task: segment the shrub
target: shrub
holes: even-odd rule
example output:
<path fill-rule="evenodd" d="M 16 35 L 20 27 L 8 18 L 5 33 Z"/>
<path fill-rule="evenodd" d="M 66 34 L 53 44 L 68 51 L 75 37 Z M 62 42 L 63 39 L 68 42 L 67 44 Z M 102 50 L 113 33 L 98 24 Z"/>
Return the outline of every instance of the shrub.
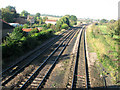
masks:
<path fill-rule="evenodd" d="M 49 27 L 53 30 L 57 30 L 56 29 L 55 25 L 51 25 L 51 27 Z"/>
<path fill-rule="evenodd" d="M 24 24 L 23 27 L 24 28 L 28 28 L 30 26 L 28 24 Z"/>
<path fill-rule="evenodd" d="M 52 24 L 48 23 L 47 26 L 47 28 L 50 28 Z"/>
<path fill-rule="evenodd" d="M 66 24 L 62 24 L 61 29 L 68 29 L 70 27 Z"/>
<path fill-rule="evenodd" d="M 40 32 L 36 29 L 38 28 L 33 28 L 29 33 L 30 36 L 34 34 Z"/>

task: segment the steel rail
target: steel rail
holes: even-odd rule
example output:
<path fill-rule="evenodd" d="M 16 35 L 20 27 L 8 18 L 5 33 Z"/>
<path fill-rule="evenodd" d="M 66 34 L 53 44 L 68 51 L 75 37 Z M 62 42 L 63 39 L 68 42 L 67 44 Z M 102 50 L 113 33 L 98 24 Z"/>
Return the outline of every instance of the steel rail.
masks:
<path fill-rule="evenodd" d="M 86 78 L 86 88 L 89 89 L 90 88 L 89 83 L 88 68 L 87 58 L 86 51 L 86 45 L 85 41 L 86 43 L 85 38 L 86 34 L 84 29 L 84 48 L 85 60 L 85 66 Z"/>
<path fill-rule="evenodd" d="M 47 77 L 51 72 L 55 66 L 57 61 L 61 55 L 64 51 L 68 44 L 75 34 L 75 33 L 74 31 L 73 35 L 72 35 L 64 46 L 62 50 L 61 50 L 59 54 L 55 60 L 53 64 L 50 68 L 46 74 L 37 88 L 37 90 L 41 87 Z"/>
<path fill-rule="evenodd" d="M 84 28 L 86 27 L 84 25 L 81 32 L 81 35 L 79 39 L 78 47 L 77 47 L 77 55 L 76 55 L 76 61 L 75 62 L 74 72 L 73 72 L 73 80 L 72 80 L 72 86 L 71 89 L 74 89 L 75 88 L 75 78 L 76 78 L 77 70 L 79 68 L 77 66 L 78 66 L 78 59 L 79 59 L 79 48 L 80 48 L 81 38 L 83 32 L 84 37 L 83 38 L 84 40 L 83 40 L 83 44 L 84 44 L 84 54 L 85 56 L 84 59 L 85 59 L 85 76 L 87 77 L 85 78 L 85 86 L 86 86 L 86 89 L 89 89 L 90 87 L 89 87 L 89 77 L 88 77 L 88 64 L 87 64 L 87 56 L 86 56 L 86 45 L 85 45 L 85 29 Z M 83 31 L 84 30 L 84 31 Z"/>
<path fill-rule="evenodd" d="M 82 28 L 80 32 L 80 36 L 78 44 L 77 51 L 76 59 L 74 68 L 73 77 L 71 90 L 72 89 L 74 88 L 74 84 L 75 76 L 77 71 L 77 67 L 79 55 L 79 51 L 81 39 L 83 28 Z"/>
<path fill-rule="evenodd" d="M 3 73 L 7 72 L 18 64 L 27 58 L 31 55 L 36 52 L 41 48 L 42 48 L 49 43 L 59 37 L 61 37 L 59 36 L 65 33 L 64 31 L 63 33 L 62 33 L 48 41 L 47 43 L 43 43 L 39 48 L 38 47 L 36 51 L 36 49 L 32 52 L 26 55 L 25 57 L 19 58 L 19 61 L 18 61 L 14 64 L 9 67 L 0 73 L 0 75 L 5 74 Z"/>
<path fill-rule="evenodd" d="M 30 83 L 31 80 L 38 75 L 38 72 L 44 67 L 47 62 L 47 61 L 59 48 L 64 42 L 68 37 L 69 39 L 69 37 L 71 34 L 65 38 L 54 51 L 47 57 L 44 61 L 37 69 L 30 77 L 20 88 L 21 89 L 25 89 L 26 88 L 28 83 Z"/>
<path fill-rule="evenodd" d="M 26 67 L 35 59 L 42 53 L 49 48 L 52 44 L 49 45 L 49 46 L 38 55 L 34 56 L 36 57 L 31 58 L 30 62 L 29 62 L 26 64 L 16 72 L 6 80 L 2 83 L 2 86 L 6 86 L 4 85 L 6 84 L 11 80 L 20 72 Z M 70 34 L 72 33 L 70 31 L 68 34 L 63 37 L 66 37 Z"/>
<path fill-rule="evenodd" d="M 85 78 L 85 86 L 86 86 L 86 89 L 89 89 L 88 65 L 87 65 L 87 57 L 86 57 L 86 45 L 85 45 L 85 36 L 86 34 L 85 34 L 85 29 L 84 29 L 85 27 L 84 25 L 82 29 L 81 36 L 82 36 L 82 33 L 83 33 L 84 37 L 83 37 L 84 40 L 83 40 L 83 44 L 84 44 L 84 54 L 85 56 L 84 59 L 85 59 L 85 76 L 87 77 Z M 72 81 L 72 88 L 71 89 L 74 89 L 75 88 L 75 85 L 74 84 L 76 83 L 74 81 L 75 81 L 75 78 L 77 73 L 78 58 L 79 58 L 79 48 L 80 48 L 81 37 L 80 37 L 80 39 L 79 39 L 79 44 L 77 48 L 78 48 L 77 50 L 77 55 L 76 55 L 76 62 L 75 62 L 74 72 L 73 72 L 73 81 Z M 84 30 L 84 31 L 83 30 Z"/>

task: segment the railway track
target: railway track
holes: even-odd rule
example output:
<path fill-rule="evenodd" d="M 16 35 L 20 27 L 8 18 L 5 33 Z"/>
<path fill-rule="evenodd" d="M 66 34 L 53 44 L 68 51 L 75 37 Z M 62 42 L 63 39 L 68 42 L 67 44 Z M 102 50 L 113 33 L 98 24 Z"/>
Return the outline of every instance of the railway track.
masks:
<path fill-rule="evenodd" d="M 67 88 L 72 88 L 72 89 L 76 88 L 80 88 L 84 89 L 86 88 L 88 89 L 90 87 L 89 82 L 89 76 L 87 62 L 86 54 L 85 43 L 85 32 L 84 28 L 86 27 L 83 27 L 80 31 L 79 35 L 78 33 L 78 38 L 76 42 L 75 49 L 73 50 L 74 52 L 71 57 L 72 58 L 71 61 L 72 59 L 70 70 L 70 74 L 68 79 L 68 83 L 66 87 Z"/>
<path fill-rule="evenodd" d="M 40 56 L 40 54 L 41 54 L 49 48 L 55 43 L 55 39 L 57 39 L 59 36 L 58 37 L 54 38 L 48 42 L 49 43 L 44 44 L 35 51 L 31 53 L 24 58 L 22 58 L 16 63 L 2 72 L 1 75 L 2 73 L 2 79 L 1 77 L 2 82 L 2 86 L 4 86 L 10 81 L 19 73 L 23 70 L 26 68 L 24 67 L 28 67 L 36 58 Z M 62 37 L 57 43 L 58 45 L 61 41 L 62 42 L 63 39 L 69 35 L 72 31 L 69 32 Z"/>
<path fill-rule="evenodd" d="M 16 88 L 20 88 L 22 90 L 22 89 L 37 88 L 37 89 L 42 87 L 50 73 L 54 67 L 61 54 L 62 54 L 68 44 L 75 34 L 76 32 L 73 31 L 72 33 L 65 38 L 53 52 L 48 56 L 40 66 L 36 67 L 38 69 L 34 70 L 31 74 L 30 72 L 28 76 L 26 76 L 26 78 L 24 80 L 19 83 L 20 84 L 15 87 Z"/>

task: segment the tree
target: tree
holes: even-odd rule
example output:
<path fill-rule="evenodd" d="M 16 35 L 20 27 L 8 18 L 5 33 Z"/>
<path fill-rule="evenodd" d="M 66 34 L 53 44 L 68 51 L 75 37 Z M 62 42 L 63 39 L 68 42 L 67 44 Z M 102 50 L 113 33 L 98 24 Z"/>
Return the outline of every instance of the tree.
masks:
<path fill-rule="evenodd" d="M 74 15 L 69 16 L 71 15 L 64 15 L 69 19 L 70 25 L 71 26 L 78 24 L 77 23 L 77 17 Z"/>
<path fill-rule="evenodd" d="M 56 24 L 56 30 L 59 31 L 61 27 L 61 25 L 62 25 L 60 21 L 57 21 Z"/>
<path fill-rule="evenodd" d="M 70 27 L 66 24 L 62 24 L 61 29 L 68 29 Z"/>
<path fill-rule="evenodd" d="M 69 27 L 70 25 L 69 19 L 65 16 L 64 16 L 60 19 L 61 25 L 65 23 L 66 23 Z"/>
<path fill-rule="evenodd" d="M 24 28 L 28 28 L 30 26 L 28 24 L 24 24 L 23 27 Z"/>
<path fill-rule="evenodd" d="M 110 19 L 110 23 L 113 23 L 117 20 L 112 19 L 111 21 Z"/>
<path fill-rule="evenodd" d="M 10 45 L 11 45 L 16 42 L 21 41 L 19 40 L 23 37 L 24 33 L 22 30 L 22 27 L 21 26 L 19 27 L 14 28 L 13 32 L 12 33 L 8 33 L 8 37 L 7 35 L 5 42 L 4 40 L 5 45 L 9 46 Z"/>
<path fill-rule="evenodd" d="M 14 18 L 16 18 L 20 15 L 16 13 L 16 11 L 15 7 L 11 6 L 6 6 L 8 7 L 4 8 L 1 9 L 2 17 L 3 20 L 10 23 L 14 22 Z"/>
<path fill-rule="evenodd" d="M 9 5 L 9 6 L 6 7 L 6 9 L 7 9 L 11 12 L 17 13 L 16 12 L 16 11 L 15 7 Z"/>
<path fill-rule="evenodd" d="M 56 30 L 59 31 L 61 29 L 63 28 L 61 28 L 63 24 L 67 24 L 69 28 L 70 24 L 69 20 L 67 16 L 63 16 L 63 17 L 59 19 L 60 20 L 56 22 Z"/>
<path fill-rule="evenodd" d="M 8 9 L 2 8 L 1 11 L 2 15 L 2 19 L 7 22 L 10 23 L 10 22 L 14 22 L 14 18 L 13 15 Z"/>
<path fill-rule="evenodd" d="M 43 20 L 44 19 L 40 18 L 39 23 L 39 25 L 43 24 Z"/>
<path fill-rule="evenodd" d="M 107 23 L 109 21 L 105 19 L 103 19 L 99 21 L 101 22 L 99 23 Z"/>
<path fill-rule="evenodd" d="M 112 38 L 114 35 L 118 35 L 119 33 L 119 28 L 118 30 L 119 25 L 117 20 L 115 23 L 110 23 L 108 26 L 109 33 Z"/>
<path fill-rule="evenodd" d="M 49 28 L 53 25 L 50 23 L 49 23 L 47 24 L 47 28 Z"/>
<path fill-rule="evenodd" d="M 25 10 L 24 9 L 21 13 L 21 16 L 23 16 L 27 18 L 28 14 L 29 15 L 31 14 L 29 13 Z"/>
<path fill-rule="evenodd" d="M 70 17 L 70 21 L 72 25 L 76 25 L 77 23 L 77 17 L 75 15 L 71 15 Z"/>
<path fill-rule="evenodd" d="M 10 5 L 5 8 L 7 9 L 11 12 L 13 13 L 13 17 L 16 18 L 20 17 L 19 16 L 19 14 L 17 12 L 15 7 L 14 6 L 10 6 Z"/>
<path fill-rule="evenodd" d="M 36 13 L 35 17 L 40 17 L 40 13 Z"/>
<path fill-rule="evenodd" d="M 46 16 L 44 18 L 43 16 L 43 21 L 45 24 L 45 21 L 49 18 Z"/>

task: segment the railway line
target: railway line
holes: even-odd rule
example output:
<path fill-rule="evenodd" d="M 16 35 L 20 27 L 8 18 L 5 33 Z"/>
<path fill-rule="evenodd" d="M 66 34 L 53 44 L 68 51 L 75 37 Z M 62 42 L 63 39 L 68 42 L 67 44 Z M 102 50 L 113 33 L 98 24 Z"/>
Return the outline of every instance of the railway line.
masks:
<path fill-rule="evenodd" d="M 78 88 L 82 88 L 82 89 L 86 88 L 88 89 L 90 87 L 89 82 L 89 76 L 87 62 L 86 54 L 85 43 L 85 27 L 84 27 L 80 30 L 80 34 L 79 32 L 75 47 L 73 51 L 75 52 L 72 53 L 71 60 L 72 60 L 70 70 L 70 74 L 68 79 L 68 83 L 66 87 L 67 88 L 73 88 L 71 89 Z"/>
<path fill-rule="evenodd" d="M 89 88 L 89 80 L 88 69 L 86 56 L 85 43 L 85 31 L 83 27 L 83 30 L 81 32 L 81 36 L 79 42 L 80 40 L 78 47 L 76 58 L 75 66 L 74 71 L 72 84 L 72 88 Z"/>
<path fill-rule="evenodd" d="M 30 54 L 26 57 L 20 60 L 16 63 L 14 65 L 10 65 L 12 66 L 8 68 L 1 73 L 2 75 L 2 79 L 1 77 L 2 82 L 2 86 L 4 86 L 10 81 L 19 73 L 27 67 L 34 61 L 35 61 L 35 59 L 39 57 L 41 54 L 47 50 L 49 49 L 47 48 L 53 47 L 53 48 L 57 47 L 58 44 L 66 37 L 70 34 L 72 30 L 70 30 L 67 34 L 63 33 L 63 37 L 58 41 L 57 42 L 54 46 L 54 42 L 55 44 L 56 40 L 54 40 L 60 37 L 58 35 L 56 38 L 54 38 L 47 43 L 42 45 L 41 47 L 32 53 Z"/>
<path fill-rule="evenodd" d="M 31 68 L 32 65 L 32 68 L 30 72 L 23 75 L 22 79 L 11 87 L 11 89 L 21 89 L 19 90 L 34 88 L 38 89 L 40 88 L 44 88 L 46 81 L 49 77 L 57 62 L 61 55 L 64 51 L 69 43 L 76 34 L 77 33 L 78 35 L 75 48 L 76 48 L 75 52 L 76 53 L 72 54 L 72 61 L 70 69 L 68 84 L 66 87 L 67 88 L 73 88 L 71 89 L 78 88 L 88 88 L 90 87 L 89 82 L 89 76 L 87 62 L 85 46 L 85 27 L 83 26 L 81 30 L 69 30 L 69 32 L 63 33 L 63 37 L 61 37 L 61 39 L 58 35 L 56 38 L 54 38 L 47 43 L 42 45 L 41 47 L 35 50 L 35 51 L 24 58 L 23 58 L 13 65 L 5 70 L 1 73 L 0 74 L 2 74 L 2 86 L 6 88 L 9 87 L 9 84 L 15 77 L 16 79 L 18 74 L 24 73 L 26 68 Z M 44 55 L 45 53 L 45 51 L 49 51 L 49 54 Z M 57 37 L 58 38 L 60 38 L 59 41 L 57 41 Z M 33 61 L 37 61 L 37 66 L 36 63 L 36 62 Z M 52 50 L 50 49 L 48 48 L 52 48 Z M 38 60 L 40 61 L 42 62 L 38 62 Z"/>
<path fill-rule="evenodd" d="M 54 67 L 57 61 L 65 49 L 68 44 L 75 34 L 77 32 L 71 32 L 73 33 L 64 39 L 66 40 L 63 40 L 63 41 L 59 48 L 56 48 L 55 52 L 53 55 L 51 52 L 50 56 L 47 56 L 49 57 L 45 60 L 46 61 L 42 63 L 38 68 L 38 69 L 31 74 L 30 73 L 31 76 L 26 80 L 28 81 L 24 81 L 18 86 L 21 86 L 20 89 L 26 89 L 28 86 L 28 90 L 30 88 L 38 88 L 36 89 L 42 88 L 47 78 Z M 23 83 L 25 84 L 22 84 Z"/>

